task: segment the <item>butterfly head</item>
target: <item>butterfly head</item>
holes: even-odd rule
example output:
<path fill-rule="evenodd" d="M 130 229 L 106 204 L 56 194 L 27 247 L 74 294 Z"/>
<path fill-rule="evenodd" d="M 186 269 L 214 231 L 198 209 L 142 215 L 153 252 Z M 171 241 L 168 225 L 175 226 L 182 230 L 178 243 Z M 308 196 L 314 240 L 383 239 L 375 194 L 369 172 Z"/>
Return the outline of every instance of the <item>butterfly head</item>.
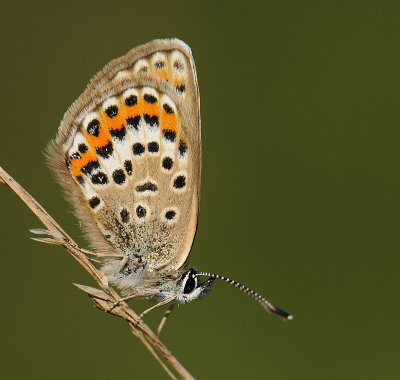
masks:
<path fill-rule="evenodd" d="M 177 298 L 179 302 L 188 302 L 198 298 L 202 298 L 210 292 L 212 288 L 212 284 L 215 279 L 211 277 L 207 280 L 203 282 L 199 282 L 197 271 L 193 268 L 191 268 L 183 274 L 178 284 Z"/>

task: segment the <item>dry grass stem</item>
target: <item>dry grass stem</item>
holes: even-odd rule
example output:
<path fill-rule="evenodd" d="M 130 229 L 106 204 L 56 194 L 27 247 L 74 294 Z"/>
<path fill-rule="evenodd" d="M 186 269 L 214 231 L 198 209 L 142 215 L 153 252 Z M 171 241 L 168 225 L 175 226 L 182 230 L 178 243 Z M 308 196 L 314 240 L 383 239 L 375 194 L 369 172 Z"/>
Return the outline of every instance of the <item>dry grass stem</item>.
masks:
<path fill-rule="evenodd" d="M 52 244 L 61 245 L 85 268 L 98 284 L 101 289 L 75 284 L 78 288 L 87 293 L 96 307 L 106 312 L 113 305 L 117 303 L 119 304 L 109 312 L 126 320 L 132 329 L 132 331 L 142 342 L 149 351 L 160 364 L 165 371 L 172 379 L 177 379 L 171 370 L 172 369 L 184 379 L 195 379 L 180 363 L 171 353 L 168 349 L 152 331 L 125 302 L 121 301 L 121 297 L 113 288 L 108 285 L 107 277 L 101 271 L 95 267 L 86 255 L 90 252 L 80 248 L 78 246 L 36 200 L 23 188 L 0 166 L 0 182 L 6 183 L 22 200 L 41 221 L 45 225 L 46 229 L 35 229 L 30 231 L 36 234 L 47 235 L 43 238 L 37 237 L 31 239 L 41 242 Z M 165 362 L 167 362 L 171 368 L 169 368 Z"/>

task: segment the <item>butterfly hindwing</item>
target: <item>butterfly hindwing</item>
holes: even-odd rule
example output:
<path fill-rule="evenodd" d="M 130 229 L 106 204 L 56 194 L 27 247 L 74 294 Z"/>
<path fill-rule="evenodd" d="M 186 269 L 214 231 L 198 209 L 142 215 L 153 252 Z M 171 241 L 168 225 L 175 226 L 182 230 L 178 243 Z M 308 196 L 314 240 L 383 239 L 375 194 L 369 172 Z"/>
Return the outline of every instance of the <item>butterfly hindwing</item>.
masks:
<path fill-rule="evenodd" d="M 197 224 L 199 206 L 201 165 L 199 99 L 196 74 L 190 49 L 180 40 L 156 40 L 132 50 L 126 55 L 111 62 L 93 78 L 86 90 L 70 108 L 65 115 L 56 138 L 50 149 L 49 162 L 56 170 L 67 194 L 71 197 L 78 216 L 86 225 L 89 239 L 96 249 L 110 253 L 128 254 L 152 268 L 168 267 L 172 269 L 179 268 L 187 258 L 192 244 Z"/>

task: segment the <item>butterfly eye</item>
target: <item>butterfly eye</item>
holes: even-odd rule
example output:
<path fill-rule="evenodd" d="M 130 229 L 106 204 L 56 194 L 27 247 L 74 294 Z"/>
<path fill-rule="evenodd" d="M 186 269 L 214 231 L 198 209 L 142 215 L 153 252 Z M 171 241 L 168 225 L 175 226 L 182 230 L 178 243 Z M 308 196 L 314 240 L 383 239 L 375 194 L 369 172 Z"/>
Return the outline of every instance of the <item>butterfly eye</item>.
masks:
<path fill-rule="evenodd" d="M 183 290 L 184 294 L 188 294 L 192 292 L 197 286 L 197 281 L 196 272 L 193 268 L 191 269 L 183 275 L 184 288 Z"/>
<path fill-rule="evenodd" d="M 184 288 L 184 293 L 186 294 L 190 293 L 195 289 L 197 281 L 197 278 L 193 277 L 190 274 L 189 276 L 186 280 Z"/>

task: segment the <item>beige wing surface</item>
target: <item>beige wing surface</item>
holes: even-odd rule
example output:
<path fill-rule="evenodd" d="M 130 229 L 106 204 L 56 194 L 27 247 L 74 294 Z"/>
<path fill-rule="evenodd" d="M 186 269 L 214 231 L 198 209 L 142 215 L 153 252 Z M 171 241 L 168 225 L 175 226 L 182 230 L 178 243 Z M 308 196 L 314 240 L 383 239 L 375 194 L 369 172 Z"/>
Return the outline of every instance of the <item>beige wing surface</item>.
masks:
<path fill-rule="evenodd" d="M 185 261 L 191 248 L 196 230 L 199 208 L 200 191 L 201 151 L 199 96 L 195 67 L 190 48 L 178 39 L 154 40 L 134 49 L 124 56 L 111 62 L 93 78 L 84 92 L 65 114 L 56 138 L 49 147 L 49 162 L 59 176 L 60 181 L 73 204 L 77 215 L 83 221 L 89 239 L 94 248 L 110 253 L 129 254 L 151 268 L 167 267 L 177 270 Z"/>

